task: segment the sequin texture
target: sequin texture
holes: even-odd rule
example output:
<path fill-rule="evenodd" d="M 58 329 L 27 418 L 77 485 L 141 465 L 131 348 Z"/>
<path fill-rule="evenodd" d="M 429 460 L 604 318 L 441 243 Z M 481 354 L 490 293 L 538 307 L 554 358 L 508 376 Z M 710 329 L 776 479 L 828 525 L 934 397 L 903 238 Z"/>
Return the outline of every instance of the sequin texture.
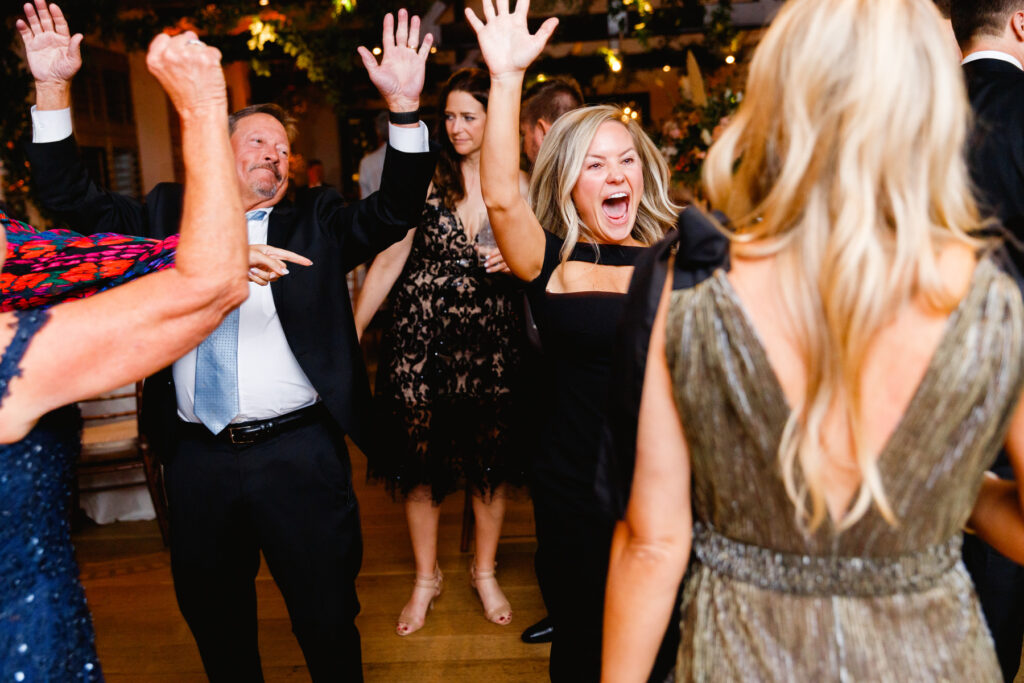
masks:
<path fill-rule="evenodd" d="M 68 512 L 72 466 L 79 442 L 80 419 L 75 408 L 65 408 L 45 416 L 23 441 L 0 446 L 0 682 L 103 681 L 96 657 L 92 624 L 80 583 L 71 543 Z M 18 328 L 0 363 L 0 401 L 3 397 L 33 334 L 46 323 L 46 311 L 17 314 Z"/>
<path fill-rule="evenodd" d="M 678 681 L 1001 681 L 992 643 L 969 578 L 959 558 L 959 538 L 987 469 L 1002 443 L 1024 379 L 1024 308 L 1017 285 L 986 258 L 978 266 L 967 295 L 951 316 L 939 347 L 893 435 L 878 456 L 878 468 L 899 524 L 892 526 L 874 509 L 840 534 L 828 519 L 812 535 L 802 530 L 783 485 L 776 452 L 790 408 L 759 339 L 723 271 L 693 289 L 673 293 L 669 312 L 666 346 L 677 406 L 690 449 L 695 552 L 681 606 L 681 639 L 676 676 Z"/>

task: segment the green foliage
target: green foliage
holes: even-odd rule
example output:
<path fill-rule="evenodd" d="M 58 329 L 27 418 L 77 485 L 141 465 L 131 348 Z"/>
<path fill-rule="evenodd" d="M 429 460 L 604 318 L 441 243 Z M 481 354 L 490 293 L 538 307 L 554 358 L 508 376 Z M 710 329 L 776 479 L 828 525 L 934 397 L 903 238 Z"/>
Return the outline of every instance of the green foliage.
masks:
<path fill-rule="evenodd" d="M 735 66 L 722 66 L 703 82 L 704 102 L 699 102 L 692 98 L 685 88 L 681 88 L 681 101 L 674 109 L 673 116 L 654 137 L 669 163 L 673 182 L 687 187 L 695 196 L 699 196 L 701 174 L 704 160 L 714 139 L 738 107 L 743 98 L 742 86 L 744 82 L 743 69 Z"/>
<path fill-rule="evenodd" d="M 738 31 L 732 22 L 732 0 L 720 0 L 716 8 L 712 11 L 706 31 L 704 44 L 710 51 L 725 54 L 735 51 L 735 42 L 738 36 Z"/>

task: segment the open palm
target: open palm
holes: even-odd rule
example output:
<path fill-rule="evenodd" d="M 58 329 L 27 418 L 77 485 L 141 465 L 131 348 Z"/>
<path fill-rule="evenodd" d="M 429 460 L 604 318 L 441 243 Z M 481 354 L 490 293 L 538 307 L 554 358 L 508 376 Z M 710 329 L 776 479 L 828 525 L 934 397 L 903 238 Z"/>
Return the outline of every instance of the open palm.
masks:
<path fill-rule="evenodd" d="M 547 19 L 535 34 L 531 35 L 527 23 L 529 0 L 518 0 L 515 12 L 509 12 L 509 0 L 494 0 L 494 7 L 491 0 L 483 0 L 483 11 L 486 22 L 480 20 L 472 9 L 466 8 L 465 15 L 476 34 L 482 53 L 492 77 L 508 73 L 523 72 L 538 57 L 559 22 L 555 17 Z"/>
<path fill-rule="evenodd" d="M 432 34 L 425 34 L 421 44 L 419 40 L 420 18 L 414 15 L 410 21 L 406 10 L 402 9 L 398 13 L 397 28 L 391 13 L 385 15 L 383 31 L 383 56 L 379 65 L 369 50 L 361 46 L 358 50 L 371 80 L 387 103 L 390 111 L 412 111 L 419 108 L 419 99 L 424 83 L 426 62 L 433 40 Z"/>
<path fill-rule="evenodd" d="M 82 64 L 80 46 L 83 38 L 82 34 L 71 35 L 66 21 L 60 8 L 55 4 L 47 6 L 45 0 L 35 0 L 35 6 L 26 2 L 24 7 L 26 16 L 15 23 L 25 45 L 27 62 L 34 79 L 39 83 L 67 83 L 77 73 Z"/>

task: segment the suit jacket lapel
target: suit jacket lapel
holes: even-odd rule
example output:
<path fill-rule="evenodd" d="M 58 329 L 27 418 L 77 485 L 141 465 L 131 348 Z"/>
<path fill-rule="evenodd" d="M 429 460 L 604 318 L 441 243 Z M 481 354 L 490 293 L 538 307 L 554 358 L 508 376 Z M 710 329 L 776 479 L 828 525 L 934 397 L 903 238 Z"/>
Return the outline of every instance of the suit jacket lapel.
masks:
<path fill-rule="evenodd" d="M 270 214 L 267 238 L 267 244 L 279 248 L 288 249 L 288 239 L 290 235 L 295 214 L 294 209 L 289 202 L 283 202 L 275 206 Z M 270 283 L 271 290 L 276 308 L 280 317 L 282 302 L 289 298 L 289 288 L 288 283 L 289 279 L 287 276 Z"/>

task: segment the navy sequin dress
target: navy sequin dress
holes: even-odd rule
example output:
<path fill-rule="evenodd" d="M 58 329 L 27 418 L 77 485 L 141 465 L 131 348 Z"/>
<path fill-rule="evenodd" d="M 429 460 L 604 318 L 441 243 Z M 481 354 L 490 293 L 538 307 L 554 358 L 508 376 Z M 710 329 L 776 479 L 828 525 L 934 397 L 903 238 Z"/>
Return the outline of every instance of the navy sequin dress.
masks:
<path fill-rule="evenodd" d="M 71 544 L 68 512 L 71 470 L 79 444 L 80 422 L 76 408 L 65 408 L 45 416 L 22 441 L 0 447 L 0 683 L 26 683 L 50 681 L 103 681 L 95 650 L 94 633 Z M 17 332 L 0 359 L 0 403 L 6 396 L 9 382 L 20 374 L 19 365 L 33 335 L 47 322 L 48 312 L 37 310 L 17 314 Z"/>

